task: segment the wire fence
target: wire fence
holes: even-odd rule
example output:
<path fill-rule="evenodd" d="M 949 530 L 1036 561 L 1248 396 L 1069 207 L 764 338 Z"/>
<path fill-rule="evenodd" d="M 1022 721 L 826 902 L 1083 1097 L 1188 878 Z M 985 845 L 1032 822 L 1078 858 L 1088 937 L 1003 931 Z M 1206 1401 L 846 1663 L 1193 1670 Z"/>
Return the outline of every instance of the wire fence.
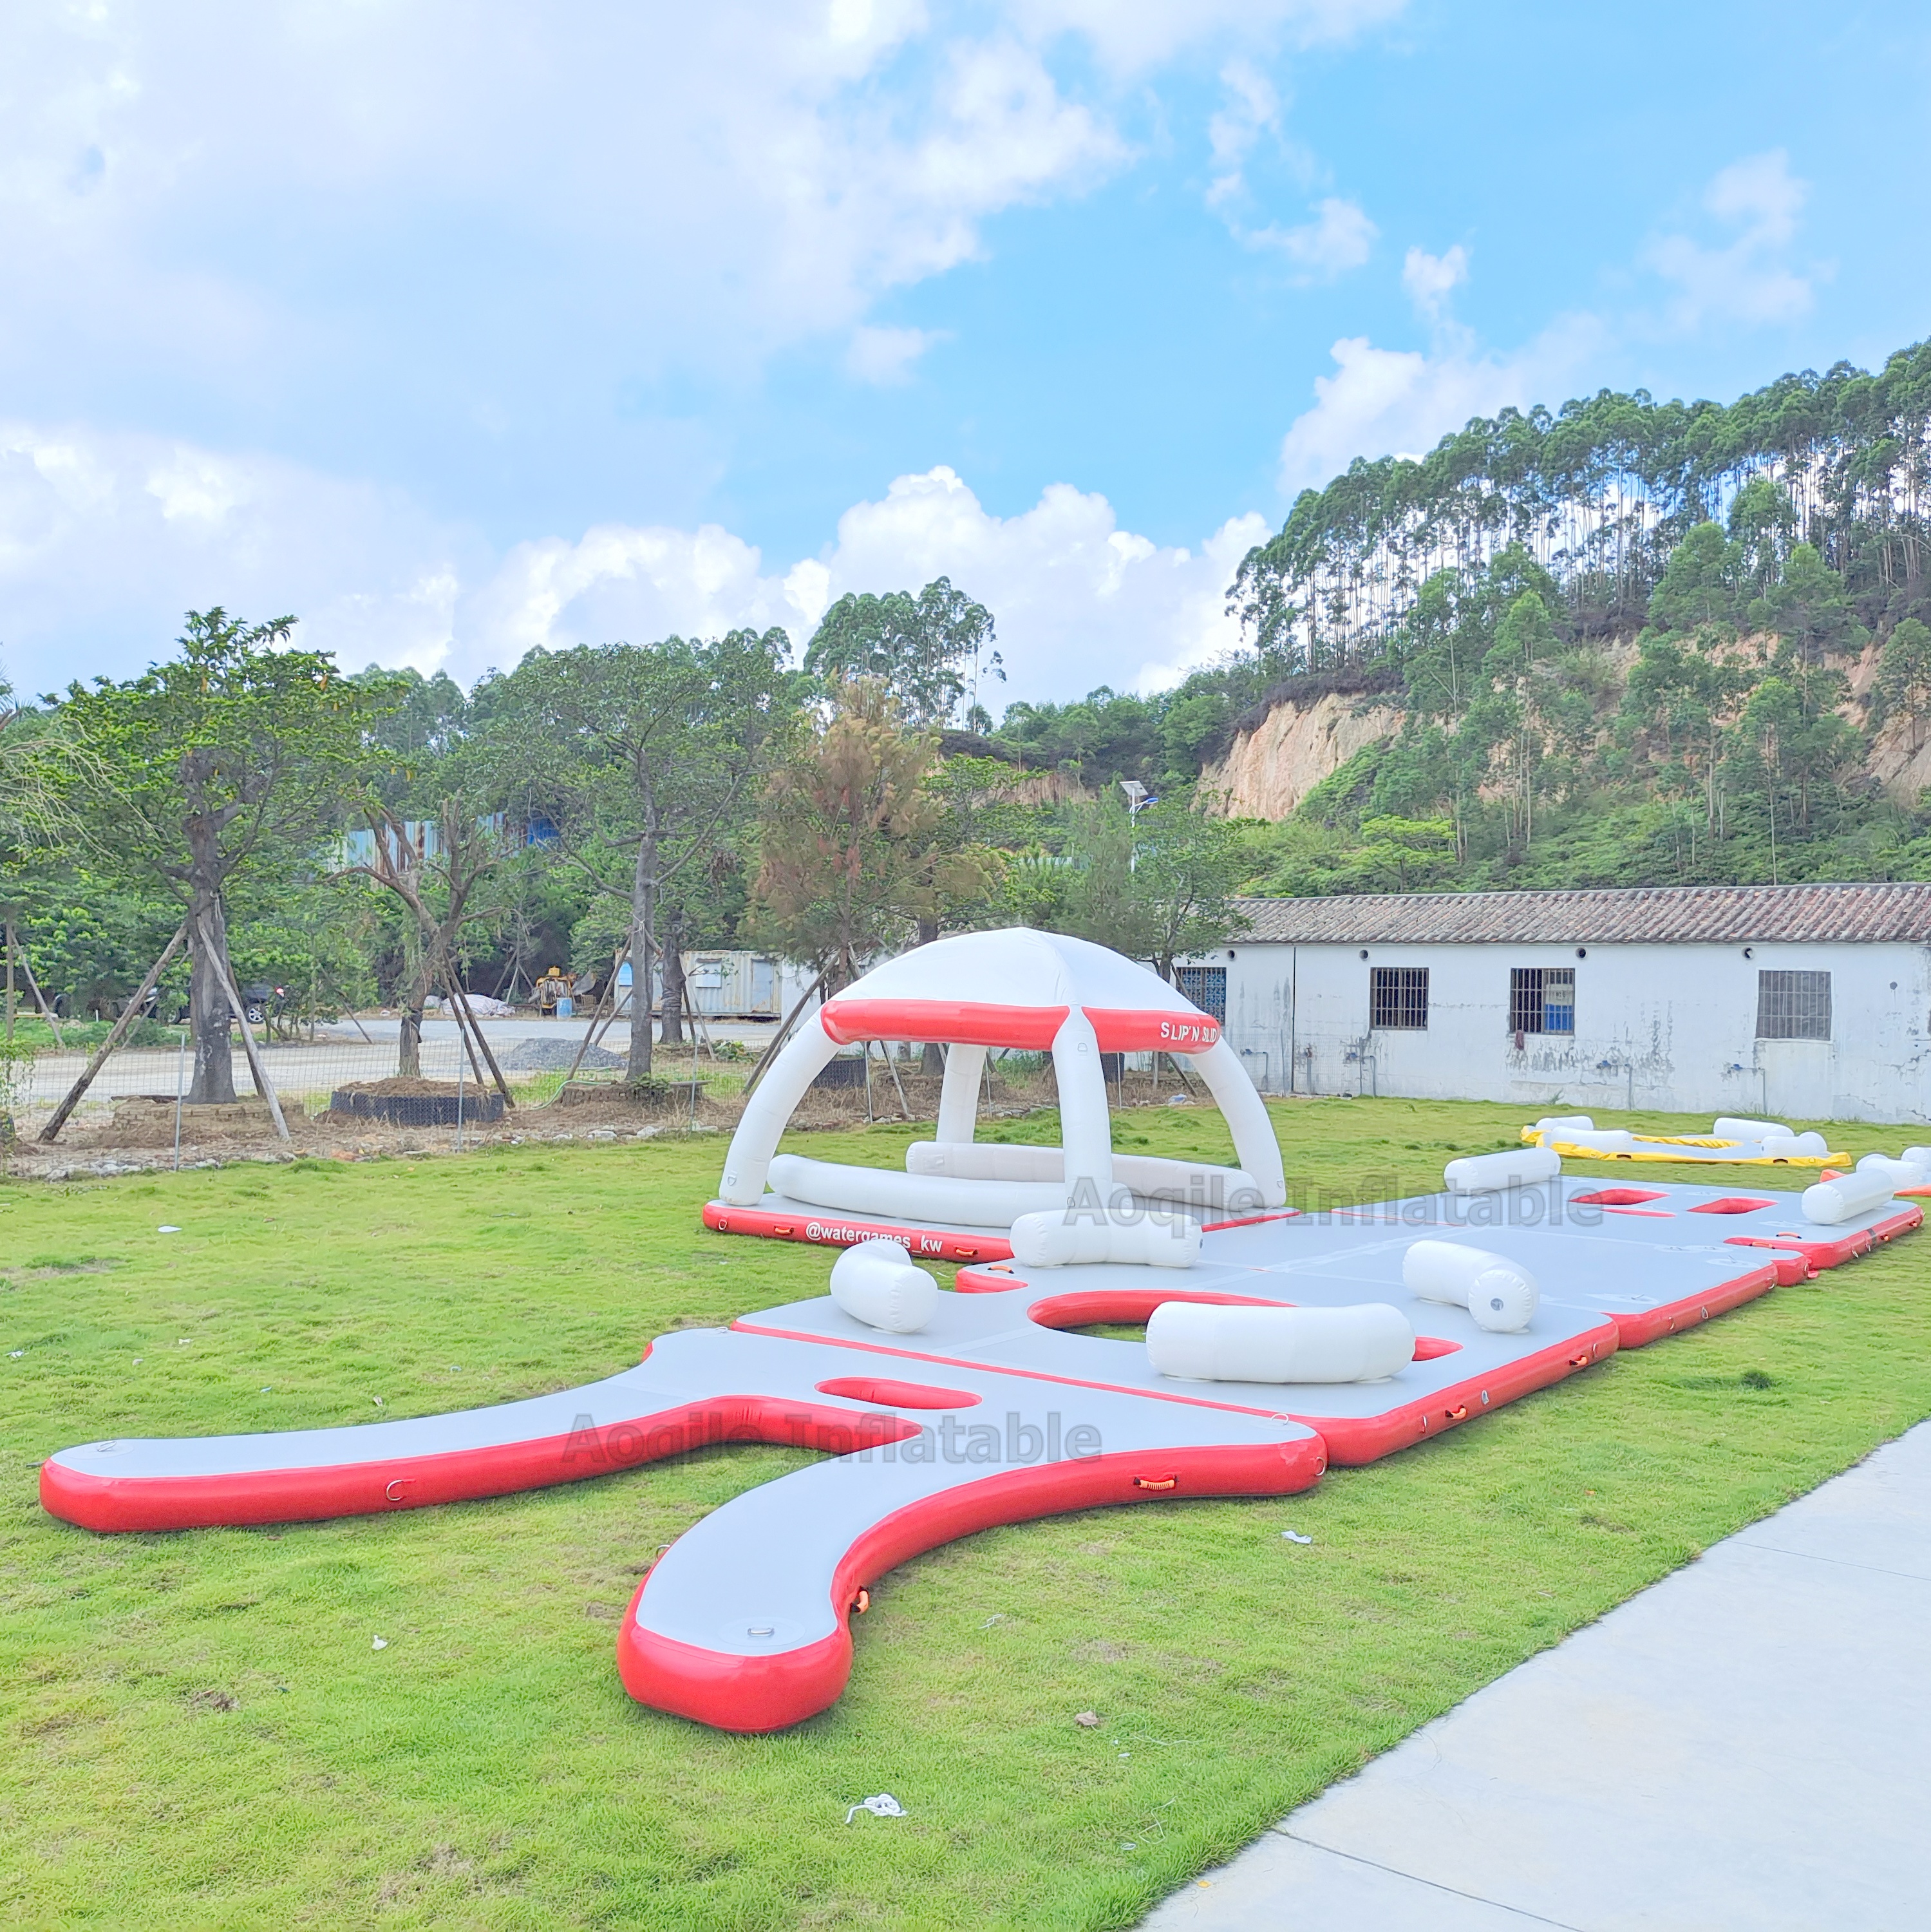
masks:
<path fill-rule="evenodd" d="M 714 1126 L 734 1102 L 769 1028 L 744 1027 L 745 1040 L 707 1026 L 696 1042 L 656 1042 L 651 1081 L 640 1086 L 628 1082 L 625 1034 L 613 1030 L 601 1045 L 586 1041 L 583 1022 L 514 1019 L 481 1023 L 481 1055 L 448 1018 L 427 1021 L 410 1075 L 403 1076 L 398 1025 L 385 1016 L 279 1035 L 257 1029 L 253 1046 L 274 1106 L 259 1092 L 244 1042 L 232 1034 L 229 1066 L 232 1094 L 196 1105 L 193 1048 L 186 1029 L 144 1021 L 103 1055 L 104 1024 L 62 1024 L 58 1041 L 43 1022 L 20 1023 L 0 1060 L 0 1112 L 11 1126 L 10 1150 L 29 1168 L 67 1154 L 109 1153 L 147 1166 L 158 1155 L 217 1144 L 223 1153 L 320 1151 L 341 1142 L 397 1146 L 411 1136 L 479 1138 Z M 77 1082 L 92 1067 L 82 1099 L 63 1115 Z"/>

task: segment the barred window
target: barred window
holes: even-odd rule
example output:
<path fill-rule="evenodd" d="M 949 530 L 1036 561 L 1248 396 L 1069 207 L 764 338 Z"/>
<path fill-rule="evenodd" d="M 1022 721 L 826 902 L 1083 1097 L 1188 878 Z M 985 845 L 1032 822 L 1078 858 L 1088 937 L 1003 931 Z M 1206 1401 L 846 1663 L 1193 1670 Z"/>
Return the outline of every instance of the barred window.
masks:
<path fill-rule="evenodd" d="M 1807 1039 L 1828 1040 L 1832 1037 L 1831 975 L 1828 971 L 1777 970 L 1759 970 L 1756 1036 L 1760 1039 Z"/>
<path fill-rule="evenodd" d="M 1516 968 L 1510 970 L 1510 1032 L 1573 1034 L 1575 1029 L 1575 969 L 1563 968 Z"/>
<path fill-rule="evenodd" d="M 1371 970 L 1371 1027 L 1375 1029 L 1425 1030 L 1429 1024 L 1429 968 L 1375 968 Z"/>
<path fill-rule="evenodd" d="M 1198 1008 L 1225 1025 L 1226 1012 L 1227 973 L 1225 967 L 1180 966 L 1177 970 L 1177 990 Z"/>

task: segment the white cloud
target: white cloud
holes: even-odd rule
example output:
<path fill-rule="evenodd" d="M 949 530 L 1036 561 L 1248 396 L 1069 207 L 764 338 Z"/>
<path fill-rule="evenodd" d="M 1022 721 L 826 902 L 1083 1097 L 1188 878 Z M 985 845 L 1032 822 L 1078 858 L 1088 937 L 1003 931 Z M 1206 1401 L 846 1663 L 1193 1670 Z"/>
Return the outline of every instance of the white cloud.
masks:
<path fill-rule="evenodd" d="M 1198 548 L 1164 546 L 1121 528 L 1106 497 L 1059 483 L 1047 488 L 1033 507 L 1006 518 L 990 513 L 955 471 L 945 466 L 895 479 L 883 500 L 856 505 L 840 519 L 835 543 L 824 555 L 830 597 L 853 590 L 913 589 L 945 574 L 995 612 L 1009 680 L 1000 697 L 1066 699 L 1104 680 L 1123 688 L 1174 681 L 1183 667 L 1209 659 L 1237 641 L 1237 628 L 1223 611 L 1225 589 L 1241 555 L 1266 532 L 1258 514 L 1232 518 Z"/>
<path fill-rule="evenodd" d="M 1669 320 L 1677 328 L 1693 329 L 1712 320 L 1759 324 L 1790 320 L 1807 312 L 1813 302 L 1814 280 L 1828 277 L 1828 269 L 1815 266 L 1802 273 L 1786 259 L 1808 194 L 1807 184 L 1791 173 L 1786 151 L 1778 149 L 1738 160 L 1717 172 L 1702 196 L 1704 209 L 1735 235 L 1725 246 L 1707 247 L 1683 232 L 1662 236 L 1647 250 L 1646 264 L 1680 290 L 1669 306 Z"/>
<path fill-rule="evenodd" d="M 1306 283 L 1330 280 L 1366 263 L 1380 231 L 1357 204 L 1332 196 L 1317 203 L 1313 222 L 1285 230 L 1273 225 L 1261 230 L 1235 230 L 1245 244 L 1255 248 L 1277 250 L 1297 267 L 1297 279 Z"/>
<path fill-rule="evenodd" d="M 1195 46 L 1230 52 L 1343 39 L 1399 12 L 1403 0 L 1008 0 L 978 13 L 912 0 L 718 0 L 705 8 L 601 0 L 546 10 L 493 0 L 318 6 L 310 0 L 213 0 L 166 11 L 43 0 L 11 16 L 0 83 L 0 256 L 8 262 L 10 302 L 0 319 L 0 372 L 85 364 L 208 386 L 251 404 L 427 352 L 473 412 L 541 378 L 559 314 L 571 316 L 576 363 L 594 352 L 646 374 L 684 363 L 731 370 L 799 340 L 849 334 L 880 296 L 976 257 L 987 220 L 1012 207 L 1078 194 L 1134 158 L 1113 121 L 1126 76 Z M 1333 245 L 1318 224 L 1305 246 Z"/>
<path fill-rule="evenodd" d="M 459 616 L 458 663 L 466 675 L 490 664 L 508 668 L 532 648 L 621 640 L 643 644 L 668 634 L 714 635 L 739 627 L 799 626 L 804 620 L 781 582 L 764 574 L 760 550 L 718 525 L 707 524 L 694 530 L 609 524 L 592 527 L 578 541 L 550 538 L 518 544 L 463 604 Z"/>
<path fill-rule="evenodd" d="M 1219 75 L 1226 94 L 1223 105 L 1209 120 L 1210 158 L 1215 172 L 1205 197 L 1210 207 L 1219 207 L 1245 194 L 1244 164 L 1262 134 L 1279 134 L 1280 104 L 1277 92 L 1269 79 L 1246 59 L 1236 58 L 1228 63 Z"/>
<path fill-rule="evenodd" d="M 943 466 L 895 479 L 883 498 L 855 505 L 840 518 L 834 542 L 780 575 L 767 570 L 757 550 L 715 526 L 692 532 L 601 526 L 576 543 L 556 538 L 518 545 L 459 614 L 457 658 L 466 667 L 512 663 L 530 647 L 622 638 L 637 640 L 676 632 L 711 634 L 738 624 L 785 625 L 801 649 L 829 603 L 850 590 L 913 590 L 945 574 L 994 611 L 1009 682 L 983 693 L 993 708 L 1017 698 L 1066 699 L 1105 679 L 1121 687 L 1166 684 L 1237 643 L 1237 628 L 1222 607 L 1234 566 L 1267 528 L 1258 513 L 1231 519 L 1198 549 L 1162 545 L 1123 529 L 1105 496 L 1054 484 L 1032 508 L 1008 518 L 991 513 L 955 471 Z"/>
<path fill-rule="evenodd" d="M 1435 353 L 1376 348 L 1366 338 L 1345 338 L 1333 345 L 1335 373 L 1315 379 L 1316 404 L 1292 423 L 1283 440 L 1280 472 L 1281 488 L 1288 494 L 1326 484 L 1356 458 L 1422 453 L 1473 417 L 1546 398 L 1564 385 L 1602 338 L 1600 326 L 1591 317 L 1567 318 L 1522 350 L 1506 356 L 1477 355 L 1465 344 L 1451 345 Z"/>
<path fill-rule="evenodd" d="M 1312 220 L 1297 226 L 1255 225 L 1245 212 L 1255 200 L 1246 172 L 1247 163 L 1264 139 L 1307 190 L 1321 172 L 1309 154 L 1283 135 L 1282 100 L 1272 81 L 1249 61 L 1237 56 L 1224 64 L 1219 76 L 1223 90 L 1222 104 L 1209 120 L 1208 133 L 1211 176 L 1204 199 L 1208 208 L 1219 213 L 1230 234 L 1247 249 L 1278 253 L 1294 266 L 1294 280 L 1302 285 L 1329 281 L 1366 263 L 1379 231 L 1357 203 L 1332 195 L 1316 203 Z"/>
<path fill-rule="evenodd" d="M 1115 71 L 1133 72 L 1171 57 L 1183 48 L 1205 40 L 1233 40 L 1265 46 L 1284 43 L 1305 46 L 1344 41 L 1402 12 L 1406 0 L 1015 0 L 1013 14 L 1031 31 L 1045 35 L 1063 32 L 1078 34 Z"/>
<path fill-rule="evenodd" d="M 913 364 L 934 344 L 946 338 L 947 332 L 916 328 L 862 326 L 854 331 L 844 358 L 847 371 L 860 381 L 880 386 L 902 385 L 910 380 Z"/>
<path fill-rule="evenodd" d="M 919 0 L 723 0 L 705 8 L 598 3 L 534 14 L 506 0 L 420 0 L 407 8 L 216 0 L 172 13 L 50 5 L 12 23 L 0 88 L 0 238 L 13 296 L 0 326 L 0 364 L 110 355 L 223 383 L 395 350 L 395 320 L 439 338 L 445 364 L 498 331 L 514 343 L 552 333 L 531 325 L 568 310 L 580 338 L 606 329 L 633 362 L 730 364 L 818 332 L 849 329 L 878 294 L 973 257 L 986 218 L 1015 205 L 1081 191 L 1129 157 L 1103 110 L 1063 93 L 1034 46 L 997 23 L 938 37 Z"/>
<path fill-rule="evenodd" d="M 1402 274 L 1403 287 L 1417 311 L 1427 320 L 1439 321 L 1446 315 L 1450 295 L 1468 278 L 1468 258 L 1465 247 L 1457 244 L 1438 257 L 1416 245 L 1407 250 Z"/>
<path fill-rule="evenodd" d="M 298 612 L 305 641 L 337 650 L 355 667 L 370 658 L 433 668 L 449 652 L 462 568 L 477 557 L 477 547 L 393 490 L 326 477 L 271 457 L 212 451 L 170 440 L 10 422 L 0 424 L 0 628 L 10 674 L 21 689 L 37 691 L 99 670 L 124 676 L 168 652 L 184 611 L 220 602 L 253 619 Z"/>

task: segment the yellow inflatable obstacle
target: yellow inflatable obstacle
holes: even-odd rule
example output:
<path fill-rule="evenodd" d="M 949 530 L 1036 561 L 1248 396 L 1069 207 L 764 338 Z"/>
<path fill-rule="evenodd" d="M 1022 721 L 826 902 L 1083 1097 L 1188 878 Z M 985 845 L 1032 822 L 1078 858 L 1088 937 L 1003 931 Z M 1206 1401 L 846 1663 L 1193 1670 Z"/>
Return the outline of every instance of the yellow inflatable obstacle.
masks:
<path fill-rule="evenodd" d="M 1813 1131 L 1799 1134 L 1781 1123 L 1723 1118 L 1715 1119 L 1711 1136 L 1678 1136 L 1643 1135 L 1626 1130 L 1597 1130 L 1591 1116 L 1546 1117 L 1520 1130 L 1522 1142 L 1573 1158 L 1814 1167 L 1845 1164 L 1849 1156 L 1829 1149 L 1823 1136 Z"/>

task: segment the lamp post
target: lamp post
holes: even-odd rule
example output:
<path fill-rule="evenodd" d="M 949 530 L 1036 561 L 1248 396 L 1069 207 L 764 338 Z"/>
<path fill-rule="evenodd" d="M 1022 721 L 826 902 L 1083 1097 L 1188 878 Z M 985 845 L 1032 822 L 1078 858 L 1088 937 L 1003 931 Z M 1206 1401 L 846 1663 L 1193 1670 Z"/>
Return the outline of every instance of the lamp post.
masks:
<path fill-rule="evenodd" d="M 1137 847 L 1133 842 L 1132 832 L 1138 813 L 1148 806 L 1157 802 L 1157 800 L 1150 795 L 1145 785 L 1138 780 L 1129 778 L 1117 782 L 1127 799 L 1129 815 L 1129 873 L 1137 868 Z"/>

